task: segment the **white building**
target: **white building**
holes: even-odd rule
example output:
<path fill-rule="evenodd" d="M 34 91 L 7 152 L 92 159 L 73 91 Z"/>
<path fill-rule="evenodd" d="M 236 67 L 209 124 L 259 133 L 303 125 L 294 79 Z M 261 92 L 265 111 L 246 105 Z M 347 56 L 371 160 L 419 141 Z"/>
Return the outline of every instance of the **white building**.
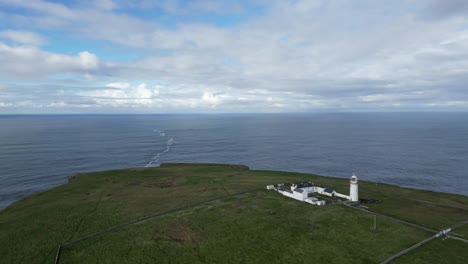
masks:
<path fill-rule="evenodd" d="M 314 203 L 318 201 L 318 198 L 314 197 L 310 197 L 306 199 L 305 202 L 312 203 Z"/>
<path fill-rule="evenodd" d="M 331 197 L 337 197 L 345 199 L 354 202 L 359 202 L 358 187 L 358 182 L 357 177 L 353 174 L 350 180 L 350 191 L 349 196 L 344 194 L 339 193 L 334 190 L 330 188 L 325 188 L 317 186 L 310 182 L 302 182 L 292 183 L 290 189 L 286 189 L 282 183 L 277 185 L 267 185 L 268 190 L 274 189 L 286 196 L 290 197 L 294 199 L 302 201 L 316 205 L 324 205 L 326 201 L 320 201 L 314 197 L 309 197 L 309 194 L 313 194 L 315 193 Z M 278 189 L 275 187 L 278 186 Z"/>
<path fill-rule="evenodd" d="M 348 200 L 350 200 L 350 196 L 335 192 L 334 195 L 336 197 L 342 198 Z"/>
<path fill-rule="evenodd" d="M 293 190 L 293 194 L 296 198 L 295 199 L 303 201 L 307 198 L 308 198 L 308 192 L 306 190 L 299 188 L 297 188 Z"/>
<path fill-rule="evenodd" d="M 293 192 L 287 189 L 279 189 L 278 192 L 282 193 L 282 194 L 291 198 L 296 199 L 296 197 L 293 193 Z"/>
<path fill-rule="evenodd" d="M 326 203 L 326 201 L 324 200 L 320 200 L 316 202 L 316 205 L 321 206 L 325 205 Z"/>
<path fill-rule="evenodd" d="M 309 182 L 298 182 L 296 183 L 292 183 L 291 186 L 291 191 L 293 191 L 298 188 L 305 190 L 310 193 L 311 192 L 315 192 L 315 185 L 313 183 Z"/>
<path fill-rule="evenodd" d="M 323 200 L 318 200 L 318 198 L 314 197 L 310 197 L 306 199 L 305 198 L 304 202 L 311 203 L 309 204 L 321 206 L 326 204 L 327 203 Z"/>
<path fill-rule="evenodd" d="M 334 197 L 336 192 L 336 191 L 330 188 L 319 188 L 321 189 L 317 189 L 317 193 L 323 195 L 331 197 Z"/>

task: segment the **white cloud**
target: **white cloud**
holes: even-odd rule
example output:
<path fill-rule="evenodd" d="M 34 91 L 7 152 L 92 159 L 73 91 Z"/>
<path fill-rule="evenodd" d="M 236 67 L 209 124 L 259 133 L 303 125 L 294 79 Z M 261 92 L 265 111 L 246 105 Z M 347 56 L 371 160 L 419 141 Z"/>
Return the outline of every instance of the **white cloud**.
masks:
<path fill-rule="evenodd" d="M 81 67 L 84 69 L 91 70 L 97 69 L 99 65 L 99 59 L 96 55 L 91 53 L 87 51 L 83 51 L 78 54 L 79 59 Z"/>
<path fill-rule="evenodd" d="M 444 107 L 448 106 L 452 107 L 455 106 L 455 107 L 459 106 L 463 106 L 467 107 L 468 105 L 468 100 L 466 101 L 455 101 L 437 102 L 427 104 L 428 106 L 435 107 Z"/>
<path fill-rule="evenodd" d="M 159 90 L 157 86 L 151 87 L 144 83 L 134 86 L 129 83 L 119 82 L 107 84 L 104 88 L 94 90 L 81 93 L 80 95 L 93 100 L 100 105 L 107 105 L 115 107 L 124 105 L 129 106 L 135 107 L 142 106 L 150 106 L 154 104 L 156 99 L 159 94 Z"/>
<path fill-rule="evenodd" d="M 3 30 L 5 31 L 0 31 L 0 38 L 7 39 L 14 42 L 21 44 L 31 45 L 36 46 L 41 45 L 45 43 L 45 39 L 39 35 L 33 32 L 28 31 L 14 30 Z"/>
<path fill-rule="evenodd" d="M 112 0 L 94 0 L 93 2 L 95 6 L 96 7 L 101 9 L 104 10 L 108 11 L 116 9 L 118 5 Z"/>
<path fill-rule="evenodd" d="M 213 107 L 215 107 L 222 103 L 223 102 L 223 98 L 221 95 L 217 95 L 210 92 L 204 92 L 202 96 L 202 100 L 203 102 L 208 104 Z"/>
<path fill-rule="evenodd" d="M 75 16 L 74 12 L 63 4 L 50 2 L 51 1 L 33 0 L 26 1 L 18 0 L 1 0 L 0 3 L 2 4 L 14 6 L 16 7 L 30 9 L 36 11 L 41 12 L 55 16 L 58 16 L 64 18 L 70 18 Z"/>
<path fill-rule="evenodd" d="M 35 47 L 25 46 L 11 46 L 0 42 L 0 57 L 3 61 L 0 65 L 0 76 L 7 78 L 15 77 L 19 79 L 35 76 L 40 76 L 40 78 L 46 78 L 50 75 L 63 74 L 67 73 L 78 74 L 93 72 L 97 71 L 102 67 L 100 60 L 96 55 L 86 51 L 81 52 L 74 56 L 48 52 L 43 51 Z"/>
<path fill-rule="evenodd" d="M 467 9 L 461 0 L 451 1 L 440 15 L 426 8 L 435 5 L 422 1 L 394 1 L 390 4 L 379 1 L 365 1 L 357 5 L 352 1 L 263 1 L 266 5 L 262 12 L 232 25 L 217 25 L 213 22 L 190 21 L 191 15 L 179 21 L 174 15 L 190 14 L 194 10 L 204 13 L 230 14 L 222 11 L 232 5 L 228 2 L 194 1 L 184 10 L 178 1 L 141 1 L 137 3 L 104 1 L 88 4 L 73 2 L 62 4 L 36 0 L 32 1 L 0 0 L 2 4 L 32 11 L 30 17 L 19 14 L 5 14 L 18 28 L 24 27 L 24 32 L 46 29 L 64 33 L 64 38 L 70 36 L 90 42 L 97 40 L 105 46 L 100 49 L 118 56 L 115 50 L 142 55 L 137 59 L 126 61 L 107 61 L 86 50 L 75 55 L 47 52 L 38 48 L 0 43 L 0 77 L 15 82 L 43 80 L 45 75 L 50 83 L 56 76 L 66 76 L 67 81 L 79 82 L 82 87 L 76 87 L 64 94 L 83 96 L 100 107 L 108 106 L 143 107 L 167 111 L 183 111 L 189 109 L 226 112 L 251 111 L 265 111 L 362 110 L 383 110 L 393 106 L 422 109 L 433 104 L 466 109 L 466 105 L 461 103 L 467 100 L 468 65 L 467 18 L 461 10 Z M 164 14 L 166 20 L 138 18 L 138 11 L 143 5 L 147 9 L 155 8 Z M 165 83 L 160 87 L 131 84 L 131 83 Z M 106 86 L 95 90 L 95 82 L 109 82 Z M 240 5 L 235 12 L 245 15 L 245 6 Z M 438 6 L 445 6 L 444 1 L 433 1 Z M 126 80 L 126 82 L 110 83 L 114 80 Z M 125 12 L 128 7 L 135 8 L 132 12 Z M 55 85 L 65 85 L 62 80 Z M 429 13 L 435 18 L 427 19 Z"/>
<path fill-rule="evenodd" d="M 147 85 L 143 83 L 134 88 L 132 94 L 137 98 L 149 99 L 154 97 L 158 95 L 159 93 L 160 92 L 156 89 L 158 88 L 148 88 Z"/>
<path fill-rule="evenodd" d="M 391 100 L 398 98 L 398 95 L 388 94 L 372 94 L 374 95 L 359 96 L 359 100 L 365 102 L 386 101 Z"/>
<path fill-rule="evenodd" d="M 127 89 L 131 87 L 131 84 L 130 83 L 122 82 L 114 82 L 116 83 L 111 83 L 104 85 L 107 87 L 122 89 Z"/>

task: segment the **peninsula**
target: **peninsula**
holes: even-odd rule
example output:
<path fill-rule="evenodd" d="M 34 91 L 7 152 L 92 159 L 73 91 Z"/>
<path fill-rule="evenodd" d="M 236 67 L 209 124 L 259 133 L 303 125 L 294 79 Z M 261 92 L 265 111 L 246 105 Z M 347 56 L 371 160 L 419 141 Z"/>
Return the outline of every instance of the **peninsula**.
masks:
<path fill-rule="evenodd" d="M 290 188 L 297 190 L 313 187 L 299 184 L 312 183 L 316 186 L 325 186 L 338 194 L 350 192 L 350 180 L 316 175 L 290 172 L 251 170 L 246 166 L 221 164 L 163 164 L 153 168 L 137 168 L 78 174 L 69 177 L 69 183 L 26 197 L 0 212 L 0 263 L 342 263 L 464 263 L 468 257 L 468 196 L 411 189 L 379 183 L 368 182 L 361 176 L 359 180 L 359 201 L 351 194 L 350 199 L 324 195 L 315 190 L 318 199 L 326 201 L 321 207 L 289 198 L 277 191 L 267 190 L 266 186 L 277 183 L 293 183 Z"/>

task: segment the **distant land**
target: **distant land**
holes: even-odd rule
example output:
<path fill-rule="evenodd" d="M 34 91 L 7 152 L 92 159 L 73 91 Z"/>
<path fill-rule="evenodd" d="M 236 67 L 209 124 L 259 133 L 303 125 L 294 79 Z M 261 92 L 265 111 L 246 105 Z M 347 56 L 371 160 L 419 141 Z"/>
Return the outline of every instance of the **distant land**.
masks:
<path fill-rule="evenodd" d="M 361 179 L 412 188 L 467 195 L 468 145 L 468 113 L 352 113 L 318 114 L 293 113 L 289 114 L 211 115 L 138 115 L 8 116 L 0 116 L 0 210 L 28 195 L 66 183 L 66 176 L 75 173 L 111 170 L 158 165 L 170 162 L 244 164 L 255 170 L 275 170 L 311 173 L 348 179 L 354 171 Z"/>
<path fill-rule="evenodd" d="M 382 202 L 355 207 L 352 203 L 335 203 L 329 198 L 325 206 L 315 206 L 288 198 L 274 191 L 265 190 L 266 185 L 282 182 L 310 181 L 346 194 L 349 190 L 349 180 L 302 173 L 260 170 L 250 170 L 247 166 L 222 164 L 178 164 L 164 163 L 159 167 L 125 169 L 76 174 L 69 177 L 69 183 L 21 199 L 0 212 L 0 263 L 381 263 L 420 242 L 427 242 L 392 261 L 392 263 L 465 263 L 468 258 L 468 225 L 462 225 L 468 221 L 468 196 L 411 189 L 386 184 L 370 182 L 360 177 L 359 188 L 360 198 L 374 199 Z M 457 228 L 443 236 L 439 232 L 450 227 Z"/>

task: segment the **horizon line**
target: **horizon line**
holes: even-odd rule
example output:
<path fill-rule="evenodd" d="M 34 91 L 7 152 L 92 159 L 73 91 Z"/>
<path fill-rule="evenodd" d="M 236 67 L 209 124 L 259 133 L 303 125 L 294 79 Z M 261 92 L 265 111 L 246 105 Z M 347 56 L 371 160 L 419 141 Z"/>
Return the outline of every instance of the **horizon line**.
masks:
<path fill-rule="evenodd" d="M 396 113 L 405 113 L 409 114 L 414 113 L 455 113 L 464 114 L 468 113 L 468 111 L 325 111 L 321 112 L 217 112 L 213 113 L 205 112 L 192 112 L 194 113 L 186 112 L 150 113 L 0 113 L 0 116 L 61 116 L 84 115 L 147 115 L 243 115 L 262 114 L 266 115 L 291 114 L 380 114 L 389 113 L 387 114 Z"/>

